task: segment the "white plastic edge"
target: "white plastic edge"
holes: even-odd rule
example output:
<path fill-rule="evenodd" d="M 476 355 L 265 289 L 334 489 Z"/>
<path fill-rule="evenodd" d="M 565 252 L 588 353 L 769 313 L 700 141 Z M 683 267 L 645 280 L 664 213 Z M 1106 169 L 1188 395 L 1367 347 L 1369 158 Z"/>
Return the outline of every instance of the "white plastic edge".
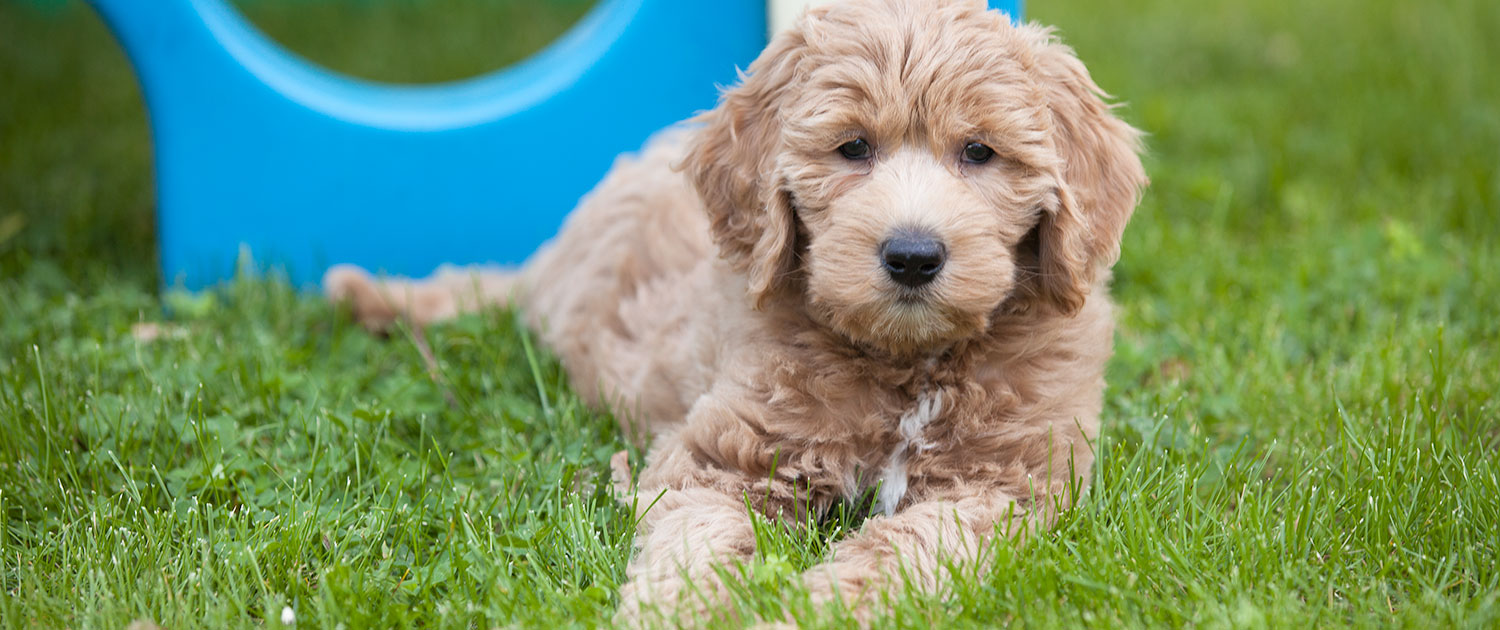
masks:
<path fill-rule="evenodd" d="M 769 36 L 773 37 L 793 24 L 805 9 L 812 6 L 828 3 L 833 0 L 768 0 L 768 23 L 770 30 Z"/>

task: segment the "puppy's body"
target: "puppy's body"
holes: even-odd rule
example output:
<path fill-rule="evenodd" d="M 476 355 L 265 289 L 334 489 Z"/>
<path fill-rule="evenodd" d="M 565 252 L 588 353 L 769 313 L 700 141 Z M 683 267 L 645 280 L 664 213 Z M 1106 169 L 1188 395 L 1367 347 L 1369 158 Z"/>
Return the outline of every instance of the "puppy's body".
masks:
<path fill-rule="evenodd" d="M 715 251 L 697 194 L 683 175 L 670 167 L 681 158 L 684 133 L 663 133 L 636 159 L 624 157 L 569 218 L 559 237 L 544 247 L 523 270 L 518 295 L 531 322 L 568 369 L 572 380 L 584 396 L 615 404 L 632 435 L 658 434 L 683 421 L 690 405 L 711 386 L 721 350 L 715 340 L 725 340 L 725 317 L 731 306 L 711 297 L 725 291 L 714 269 Z"/>
<path fill-rule="evenodd" d="M 621 611 L 634 617 L 645 602 L 692 608 L 724 597 L 716 567 L 751 556 L 756 544 L 745 502 L 768 515 L 799 519 L 872 491 L 880 515 L 836 547 L 834 559 L 805 576 L 812 595 L 859 604 L 901 572 L 927 589 L 939 585 L 943 556 L 962 564 L 999 531 L 1021 533 L 1048 524 L 1090 472 L 1112 333 L 1107 270 L 1144 178 L 1136 152 L 1136 132 L 1110 114 L 1080 63 L 1043 28 L 1013 27 L 979 3 L 950 0 L 862 0 L 815 11 L 790 33 L 778 37 L 699 127 L 672 130 L 656 138 L 638 159 L 624 159 L 572 215 L 561 233 L 514 277 L 450 272 L 423 283 L 374 285 L 364 274 L 338 269 L 326 284 L 369 322 L 404 314 L 420 323 L 514 295 L 582 393 L 618 408 L 631 433 L 654 436 L 638 489 L 656 502 L 643 516 Z M 928 245 L 921 278 L 890 251 L 915 243 Z"/>
<path fill-rule="evenodd" d="M 854 497 L 885 480 L 908 486 L 906 501 L 923 496 L 939 477 L 969 477 L 992 462 L 1016 459 L 1017 427 L 1039 417 L 1061 415 L 1080 419 L 1069 435 L 1094 432 L 1112 331 L 1108 300 L 1101 286 L 1078 315 L 1061 319 L 1050 313 L 1001 313 L 992 324 L 992 335 L 901 357 L 857 346 L 813 320 L 791 295 L 756 309 L 745 299 L 746 279 L 717 256 L 699 198 L 686 177 L 671 168 L 682 160 L 687 133 L 678 129 L 654 140 L 638 159 L 624 159 L 571 216 L 561 235 L 525 266 L 518 291 L 530 320 L 567 367 L 580 391 L 620 410 L 628 431 L 667 437 L 752 477 L 767 477 L 778 452 L 780 473 L 813 482 L 822 501 Z M 974 439 L 1001 437 L 994 458 L 977 457 Z M 712 406 L 746 398 L 745 408 L 710 413 Z M 894 460 L 904 460 L 908 476 L 883 476 Z M 923 418 L 920 431 L 901 431 L 904 417 Z M 948 452 L 958 452 L 964 463 L 941 461 Z M 941 419 L 974 418 L 973 427 Z M 902 442 L 915 447 L 915 453 L 896 453 Z M 700 420 L 685 432 L 678 431 L 690 417 Z"/>

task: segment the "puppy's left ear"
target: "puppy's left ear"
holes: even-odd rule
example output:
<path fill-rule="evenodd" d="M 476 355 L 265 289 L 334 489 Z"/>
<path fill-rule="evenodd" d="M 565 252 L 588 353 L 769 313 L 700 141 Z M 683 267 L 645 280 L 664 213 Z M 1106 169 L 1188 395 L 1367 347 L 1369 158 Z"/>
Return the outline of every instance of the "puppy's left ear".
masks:
<path fill-rule="evenodd" d="M 806 47 L 805 20 L 777 36 L 742 76 L 740 84 L 724 92 L 717 107 L 696 119 L 703 124 L 690 143 L 681 167 L 688 173 L 702 199 L 709 218 L 711 231 L 720 253 L 736 270 L 746 274 L 751 302 L 757 309 L 796 272 L 796 231 L 791 201 L 776 179 L 776 157 L 781 153 L 782 133 L 781 125 L 782 105 L 797 76 Z"/>
<path fill-rule="evenodd" d="M 1140 132 L 1113 115 L 1101 89 L 1093 81 L 1082 62 L 1046 28 L 1027 26 L 1021 28 L 1031 41 L 1037 78 L 1046 95 L 1053 122 L 1053 143 L 1060 156 L 1058 208 L 1045 214 L 1038 228 L 1041 293 L 1065 314 L 1080 310 L 1099 273 L 1117 261 L 1123 231 L 1148 181 L 1140 159 Z"/>

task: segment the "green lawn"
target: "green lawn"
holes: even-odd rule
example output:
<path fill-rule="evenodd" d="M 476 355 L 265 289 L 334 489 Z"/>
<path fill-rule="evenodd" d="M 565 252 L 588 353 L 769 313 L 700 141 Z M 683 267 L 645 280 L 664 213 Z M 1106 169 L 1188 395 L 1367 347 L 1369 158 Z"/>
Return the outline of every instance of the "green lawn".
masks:
<path fill-rule="evenodd" d="M 1105 87 L 1129 103 L 1122 115 L 1149 132 L 1151 188 L 1129 230 L 1115 280 L 1121 320 L 1094 488 L 1057 530 L 1022 547 L 998 550 L 986 576 L 957 579 L 947 600 L 900 595 L 891 622 L 904 627 L 1194 626 L 1259 628 L 1340 626 L 1495 627 L 1500 624 L 1500 401 L 1500 4 L 1489 0 L 1164 1 L 1034 0 L 1030 16 L 1059 26 Z M 129 68 L 96 20 L 75 3 L 44 10 L 0 1 L 0 627 L 121 628 L 139 618 L 169 627 L 276 626 L 289 606 L 301 627 L 590 627 L 608 622 L 630 550 L 631 519 L 605 492 L 608 455 L 624 446 L 609 415 L 582 407 L 555 363 L 532 347 L 510 313 L 486 313 L 426 332 L 442 374 L 429 376 L 412 332 L 374 339 L 321 301 L 273 280 L 243 279 L 210 294 L 158 296 L 153 254 L 148 134 Z M 583 10 L 577 2 L 523 10 L 521 0 L 368 3 L 354 0 L 297 13 L 287 0 L 252 4 L 257 20 L 324 62 L 370 76 L 425 81 L 467 75 L 521 56 Z M 781 585 L 858 519 L 842 519 L 809 531 L 768 524 L 742 606 L 766 612 L 787 603 L 807 625 L 849 626 L 809 612 Z M 181 327 L 152 344 L 135 340 L 131 325 L 162 320 Z"/>

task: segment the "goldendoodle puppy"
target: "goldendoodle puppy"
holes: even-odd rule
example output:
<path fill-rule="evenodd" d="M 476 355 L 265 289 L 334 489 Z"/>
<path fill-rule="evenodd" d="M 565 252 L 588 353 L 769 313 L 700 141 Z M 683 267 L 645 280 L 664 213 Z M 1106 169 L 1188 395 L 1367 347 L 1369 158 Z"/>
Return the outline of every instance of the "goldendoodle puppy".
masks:
<path fill-rule="evenodd" d="M 715 109 L 654 139 L 637 159 L 623 159 L 571 216 L 561 234 L 515 274 L 450 269 L 422 282 L 378 282 L 348 266 L 330 271 L 325 288 L 372 327 L 406 316 L 418 325 L 514 297 L 583 393 L 620 410 L 622 419 L 654 438 L 637 486 L 642 496 L 638 548 L 622 597 L 622 617 L 635 618 L 648 603 L 669 611 L 710 608 L 726 595 L 719 574 L 756 550 L 749 506 L 771 516 L 800 519 L 845 500 L 872 496 L 877 513 L 803 578 L 815 599 L 840 599 L 860 610 L 898 579 L 935 590 L 948 566 L 970 564 L 991 539 L 1045 528 L 1089 478 L 1113 325 L 1106 285 L 1122 232 L 1145 183 L 1137 131 L 1114 116 L 1080 61 L 1043 26 L 1015 26 L 978 0 L 852 0 L 810 11 L 794 28 L 777 36 Z"/>

